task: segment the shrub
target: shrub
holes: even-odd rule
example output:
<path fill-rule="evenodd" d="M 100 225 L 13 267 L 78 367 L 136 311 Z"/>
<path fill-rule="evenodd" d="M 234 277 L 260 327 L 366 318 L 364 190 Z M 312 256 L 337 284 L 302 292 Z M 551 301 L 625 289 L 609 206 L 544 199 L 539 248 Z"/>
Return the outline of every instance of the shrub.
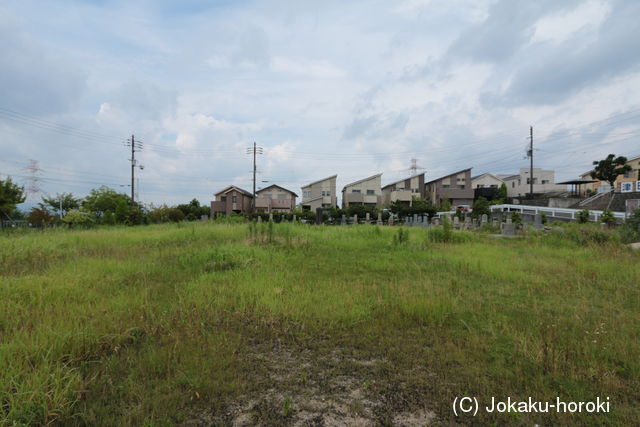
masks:
<path fill-rule="evenodd" d="M 479 197 L 473 204 L 472 209 L 472 214 L 474 218 L 480 218 L 483 214 L 490 215 L 490 204 L 487 199 L 483 197 Z"/>
<path fill-rule="evenodd" d="M 611 227 L 616 224 L 616 220 L 611 210 L 609 209 L 605 209 L 602 214 L 600 218 L 602 223 L 606 224 L 607 226 Z"/>
<path fill-rule="evenodd" d="M 521 216 L 519 212 L 514 211 L 511 216 L 512 222 L 515 224 L 522 224 L 522 220 Z"/>
<path fill-rule="evenodd" d="M 582 210 L 578 213 L 577 218 L 579 223 L 585 223 L 589 222 L 590 213 L 588 209 L 583 209 L 585 210 Z"/>

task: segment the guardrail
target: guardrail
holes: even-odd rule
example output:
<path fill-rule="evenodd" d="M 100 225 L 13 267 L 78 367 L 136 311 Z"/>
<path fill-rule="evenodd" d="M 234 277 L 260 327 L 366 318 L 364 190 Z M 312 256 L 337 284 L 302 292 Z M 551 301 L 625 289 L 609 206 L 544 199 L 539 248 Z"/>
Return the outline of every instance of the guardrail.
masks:
<path fill-rule="evenodd" d="M 492 212 L 495 211 L 515 211 L 524 214 L 538 214 L 545 213 L 549 217 L 576 220 L 578 213 L 583 211 L 579 209 L 557 208 L 522 205 L 503 204 L 501 205 L 493 205 L 490 207 Z M 589 210 L 590 218 L 588 218 L 592 221 L 598 222 L 603 213 L 601 210 Z M 626 220 L 626 213 L 622 212 L 612 212 L 612 215 L 617 219 Z"/>

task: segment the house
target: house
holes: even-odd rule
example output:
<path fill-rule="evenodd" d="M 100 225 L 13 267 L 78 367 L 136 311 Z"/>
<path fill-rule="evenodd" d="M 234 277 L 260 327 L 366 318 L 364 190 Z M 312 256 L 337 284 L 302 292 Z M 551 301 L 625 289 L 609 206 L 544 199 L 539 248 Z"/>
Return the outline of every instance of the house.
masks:
<path fill-rule="evenodd" d="M 506 185 L 508 197 L 523 197 L 530 194 L 530 168 L 521 168 L 518 174 L 508 175 L 499 175 L 496 177 L 503 180 Z M 555 172 L 551 170 L 544 170 L 540 168 L 533 168 L 533 194 L 541 194 L 553 192 L 561 192 L 566 191 L 566 186 L 555 184 Z"/>
<path fill-rule="evenodd" d="M 425 185 L 425 172 L 387 185 L 382 188 L 382 202 L 383 206 L 389 206 L 394 202 L 399 201 L 410 206 L 414 197 L 426 198 Z"/>
<path fill-rule="evenodd" d="M 619 192 L 640 192 L 640 156 L 629 159 L 626 164 L 630 166 L 632 170 L 624 174 L 618 176 L 614 184 L 614 191 Z M 587 190 L 595 191 L 599 193 L 612 191 L 611 190 L 609 183 L 602 181 L 599 181 L 585 185 L 584 192 Z M 591 170 L 579 176 L 583 179 L 591 179 L 591 172 L 594 170 Z"/>
<path fill-rule="evenodd" d="M 503 180 L 490 173 L 484 173 L 484 174 L 471 177 L 472 188 L 476 189 L 479 188 L 499 188 L 503 184 Z"/>
<path fill-rule="evenodd" d="M 474 198 L 474 190 L 471 184 L 471 168 L 467 168 L 425 183 L 425 187 L 426 199 L 435 205 L 441 205 L 445 199 L 449 199 L 452 206 L 457 206 L 463 204 L 469 205 L 473 204 Z"/>
<path fill-rule="evenodd" d="M 318 208 L 326 208 L 337 207 L 336 183 L 337 175 L 334 175 L 311 183 L 306 186 L 302 187 L 302 200 L 301 204 L 303 209 L 314 211 Z"/>
<path fill-rule="evenodd" d="M 382 174 L 378 174 L 362 179 L 346 185 L 342 190 L 342 207 L 345 209 L 350 206 L 364 206 L 381 207 L 382 202 L 381 181 Z"/>
<path fill-rule="evenodd" d="M 215 201 L 211 201 L 211 216 L 214 217 L 218 214 L 229 215 L 233 213 L 240 213 L 251 212 L 252 206 L 253 195 L 249 192 L 233 185 L 227 187 L 215 194 Z"/>
<path fill-rule="evenodd" d="M 494 175 L 490 173 L 486 173 L 472 177 L 471 178 L 471 184 L 474 191 L 474 198 L 484 197 L 488 200 L 493 200 L 496 196 L 497 192 L 504 182 L 503 180 Z"/>
<path fill-rule="evenodd" d="M 295 207 L 295 202 L 297 194 L 289 190 L 274 184 L 259 190 L 256 193 L 256 199 L 255 203 L 257 212 L 273 213 L 280 212 L 291 212 Z"/>

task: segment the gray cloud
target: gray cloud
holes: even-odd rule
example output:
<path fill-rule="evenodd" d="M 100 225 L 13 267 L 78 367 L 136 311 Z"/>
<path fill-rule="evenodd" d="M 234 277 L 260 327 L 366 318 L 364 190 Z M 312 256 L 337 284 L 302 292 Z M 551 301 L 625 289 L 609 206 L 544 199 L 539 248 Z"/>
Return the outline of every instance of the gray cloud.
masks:
<path fill-rule="evenodd" d="M 17 20 L 7 13 L 0 9 L 0 67 L 0 93 L 2 93 L 2 103 L 15 109 L 39 114 L 44 113 L 64 111 L 81 96 L 86 87 L 86 74 L 78 68 L 76 64 L 72 64 L 57 56 L 57 52 L 48 50 L 25 34 Z"/>
<path fill-rule="evenodd" d="M 501 94 L 486 94 L 483 99 L 487 106 L 496 105 L 556 104 L 584 88 L 638 68 L 640 61 L 640 4 L 636 1 L 618 1 L 610 15 L 601 26 L 596 40 L 583 48 L 579 35 L 556 47 L 544 45 L 533 51 L 535 60 L 527 61 L 526 65 L 517 70 L 509 87 Z"/>
<path fill-rule="evenodd" d="M 549 14 L 558 10 L 570 8 L 578 1 L 567 1 L 542 0 L 538 1 L 522 0 L 502 0 L 491 6 L 487 19 L 483 22 L 468 29 L 449 48 L 448 56 L 467 58 L 480 62 L 501 62 L 509 59 L 525 44 L 530 40 L 533 34 L 532 26 L 541 16 Z"/>
<path fill-rule="evenodd" d="M 401 133 L 406 127 L 409 121 L 409 115 L 400 113 L 401 114 L 390 114 L 385 117 L 375 116 L 357 117 L 343 130 L 343 138 L 348 140 L 362 137 L 377 138 Z"/>

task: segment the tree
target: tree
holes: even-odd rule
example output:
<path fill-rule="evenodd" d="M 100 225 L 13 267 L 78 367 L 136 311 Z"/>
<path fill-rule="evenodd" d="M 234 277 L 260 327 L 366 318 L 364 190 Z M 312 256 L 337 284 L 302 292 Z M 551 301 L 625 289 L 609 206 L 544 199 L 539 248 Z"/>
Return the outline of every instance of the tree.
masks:
<path fill-rule="evenodd" d="M 179 204 L 176 208 L 182 211 L 186 218 L 186 219 L 191 221 L 200 219 L 202 215 L 210 215 L 210 206 L 201 206 L 199 201 L 194 198 L 187 204 Z"/>
<path fill-rule="evenodd" d="M 490 208 L 490 204 L 487 199 L 483 197 L 479 197 L 473 204 L 472 209 L 472 216 L 475 218 L 481 217 L 484 214 L 488 215 L 491 213 Z"/>
<path fill-rule="evenodd" d="M 631 167 L 627 164 L 627 158 L 623 156 L 620 156 L 616 158 L 614 154 L 609 154 L 605 159 L 598 161 L 594 161 L 593 164 L 595 166 L 594 170 L 590 174 L 592 179 L 599 179 L 597 180 L 608 182 L 612 189 L 612 191 L 615 191 L 615 182 L 618 176 L 631 171 Z"/>
<path fill-rule="evenodd" d="M 46 208 L 42 203 L 37 207 L 33 207 L 27 216 L 27 221 L 31 224 L 38 227 L 44 227 L 55 222 L 55 219 Z"/>
<path fill-rule="evenodd" d="M 53 210 L 53 212 L 61 216 L 65 216 L 68 211 L 72 209 L 78 209 L 80 206 L 80 199 L 75 197 L 70 193 L 56 193 L 55 197 L 41 197 L 44 204 Z"/>
<path fill-rule="evenodd" d="M 507 196 L 507 188 L 505 183 L 502 183 L 497 192 L 495 198 L 495 200 L 500 200 L 503 204 L 505 200 L 506 202 Z"/>
<path fill-rule="evenodd" d="M 83 226 L 88 226 L 92 224 L 94 220 L 88 213 L 81 210 L 74 210 L 69 211 L 62 220 L 62 221 L 66 223 L 71 227 L 78 225 Z"/>
<path fill-rule="evenodd" d="M 24 202 L 26 198 L 24 188 L 17 185 L 12 182 L 11 177 L 9 177 L 5 180 L 0 180 L 0 217 L 10 217 L 15 210 L 17 205 Z"/>
<path fill-rule="evenodd" d="M 131 210 L 130 198 L 126 194 L 118 193 L 114 190 L 105 186 L 101 186 L 100 188 L 91 190 L 89 195 L 85 197 L 82 203 L 82 207 L 86 210 L 94 213 L 97 219 L 100 220 L 107 213 L 110 221 L 110 215 L 114 215 L 116 223 L 122 223 L 126 221 Z"/>
<path fill-rule="evenodd" d="M 444 199 L 443 199 L 438 210 L 441 212 L 450 212 L 452 207 L 450 199 L 447 197 Z"/>

